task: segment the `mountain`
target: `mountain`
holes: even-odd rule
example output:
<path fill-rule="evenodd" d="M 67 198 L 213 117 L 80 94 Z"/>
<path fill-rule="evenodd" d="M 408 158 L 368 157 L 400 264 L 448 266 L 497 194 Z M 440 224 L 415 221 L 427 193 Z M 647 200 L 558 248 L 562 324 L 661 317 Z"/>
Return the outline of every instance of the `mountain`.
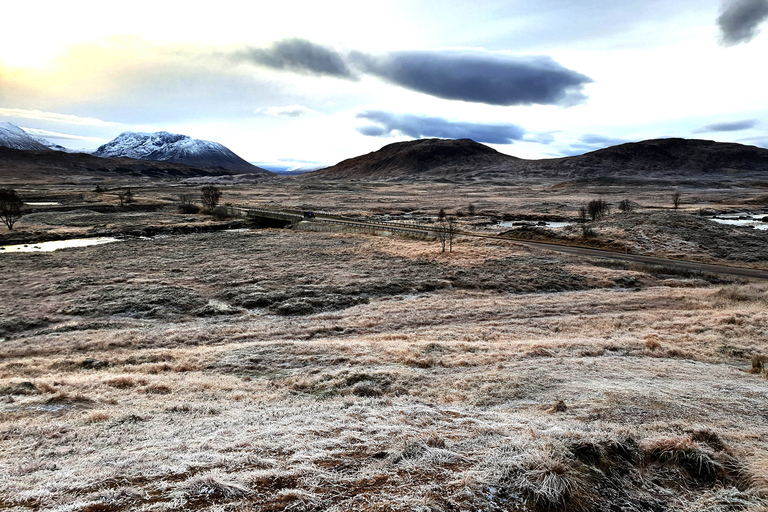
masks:
<path fill-rule="evenodd" d="M 513 168 L 521 159 L 500 153 L 491 148 L 468 139 L 421 139 L 413 141 L 395 143 L 385 146 L 379 150 L 365 155 L 345 160 L 331 167 L 306 174 L 305 176 L 352 179 L 372 179 L 385 178 L 390 179 L 424 177 L 449 177 L 470 173 L 486 168 Z"/>
<path fill-rule="evenodd" d="M 529 161 L 528 172 L 578 178 L 591 177 L 619 177 L 692 178 L 741 176 L 768 177 L 768 149 L 734 143 L 724 143 L 707 140 L 674 138 L 665 138 L 618 145 L 571 157 L 549 160 Z"/>
<path fill-rule="evenodd" d="M 268 171 L 255 166 L 242 159 L 230 150 L 219 143 L 195 139 L 185 135 L 163 132 L 145 133 L 124 132 L 108 143 L 103 145 L 96 150 L 93 155 L 104 158 L 124 157 L 143 160 L 149 160 L 178 163 L 200 168 L 218 169 L 240 173 L 273 174 Z"/>
<path fill-rule="evenodd" d="M 7 122 L 0 122 L 0 147 L 4 147 L 21 150 L 44 151 L 49 149 L 41 140 L 31 136 L 22 129 L 17 126 Z"/>
<path fill-rule="evenodd" d="M 426 139 L 390 144 L 373 153 L 345 160 L 334 166 L 304 175 L 308 179 L 446 179 L 466 181 L 528 179 L 568 180 L 573 179 L 618 177 L 625 178 L 715 178 L 721 179 L 742 178 L 768 178 L 768 149 L 732 143 L 722 143 L 705 140 L 670 138 L 623 144 L 576 156 L 538 160 L 525 160 L 502 154 L 488 147 L 470 140 Z"/>
<path fill-rule="evenodd" d="M 232 175 L 230 171 L 201 169 L 182 164 L 123 158 L 101 158 L 82 153 L 71 153 L 49 150 L 34 151 L 0 147 L 0 182 L 32 182 L 38 180 L 49 182 L 53 180 L 76 181 L 108 178 L 118 180 L 137 178 L 184 178 Z"/>

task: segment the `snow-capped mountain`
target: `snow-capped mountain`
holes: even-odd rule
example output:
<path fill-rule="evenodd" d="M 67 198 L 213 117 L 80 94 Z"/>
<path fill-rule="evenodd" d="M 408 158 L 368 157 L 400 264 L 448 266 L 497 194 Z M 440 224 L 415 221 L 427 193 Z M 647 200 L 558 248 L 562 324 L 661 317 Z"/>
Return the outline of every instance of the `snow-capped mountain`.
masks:
<path fill-rule="evenodd" d="M 191 138 L 189 136 L 162 131 L 154 133 L 146 133 L 124 132 L 108 143 L 103 145 L 91 154 L 100 157 L 125 157 L 137 159 L 161 161 L 179 163 L 202 168 L 220 168 L 241 173 L 268 173 L 270 172 L 250 164 L 219 143 Z"/>
<path fill-rule="evenodd" d="M 22 129 L 17 126 L 7 122 L 0 122 L 0 146 L 21 150 L 44 151 L 52 149 L 37 138 L 31 136 Z"/>

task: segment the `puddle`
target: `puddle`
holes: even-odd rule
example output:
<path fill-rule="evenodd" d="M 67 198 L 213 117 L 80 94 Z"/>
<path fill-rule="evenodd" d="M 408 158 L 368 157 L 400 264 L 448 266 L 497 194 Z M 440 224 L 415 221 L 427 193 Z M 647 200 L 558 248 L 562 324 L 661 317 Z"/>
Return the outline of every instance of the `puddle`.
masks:
<path fill-rule="evenodd" d="M 740 226 L 750 226 L 762 230 L 768 230 L 768 222 L 764 222 L 761 220 L 768 217 L 768 215 L 762 214 L 755 215 L 747 213 L 736 213 L 734 214 L 721 215 L 711 218 L 712 221 L 722 224 Z"/>
<path fill-rule="evenodd" d="M 512 220 L 508 221 L 502 221 L 498 223 L 498 227 L 520 227 L 524 226 L 537 227 L 545 227 L 551 229 L 556 229 L 563 228 L 572 224 L 571 222 L 547 221 L 538 221 L 516 220 Z"/>
<path fill-rule="evenodd" d="M 57 202 L 25 202 L 24 204 L 31 206 L 47 206 L 58 205 L 61 203 Z"/>
<path fill-rule="evenodd" d="M 23 252 L 50 252 L 60 249 L 76 247 L 83 247 L 103 244 L 120 241 L 120 239 L 112 237 L 99 237 L 97 238 L 91 238 L 73 239 L 45 242 L 14 245 L 0 246 L 0 254 L 6 253 Z"/>

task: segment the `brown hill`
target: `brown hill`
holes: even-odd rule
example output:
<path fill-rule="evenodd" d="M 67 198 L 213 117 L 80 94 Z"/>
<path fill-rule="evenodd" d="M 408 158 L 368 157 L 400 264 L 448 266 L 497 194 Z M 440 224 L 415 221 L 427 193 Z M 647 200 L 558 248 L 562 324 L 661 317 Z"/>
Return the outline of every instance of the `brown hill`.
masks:
<path fill-rule="evenodd" d="M 29 151 L 0 147 L 0 182 L 23 182 L 43 180 L 76 180 L 94 178 L 124 179 L 129 178 L 181 178 L 230 175 L 235 173 L 222 169 L 203 169 L 182 164 L 126 158 L 101 158 L 81 153 L 68 153 L 57 151 Z"/>
<path fill-rule="evenodd" d="M 719 179 L 742 178 L 768 178 L 768 150 L 752 146 L 703 140 L 674 138 L 650 140 L 623 144 L 576 156 L 541 160 L 525 160 L 502 154 L 488 147 L 470 140 L 425 139 L 388 145 L 373 153 L 346 160 L 332 167 L 306 174 L 305 178 L 344 179 L 424 179 L 447 178 L 454 180 L 505 180 L 527 178 L 557 179 L 561 180 L 616 177 L 629 178 L 715 178 Z"/>
<path fill-rule="evenodd" d="M 480 169 L 490 169 L 507 168 L 515 165 L 521 159 L 500 153 L 491 148 L 468 139 L 422 139 L 413 141 L 395 143 L 385 146 L 378 151 L 346 160 L 328 168 L 303 175 L 316 178 L 371 179 L 395 179 L 453 177 L 475 172 Z"/>

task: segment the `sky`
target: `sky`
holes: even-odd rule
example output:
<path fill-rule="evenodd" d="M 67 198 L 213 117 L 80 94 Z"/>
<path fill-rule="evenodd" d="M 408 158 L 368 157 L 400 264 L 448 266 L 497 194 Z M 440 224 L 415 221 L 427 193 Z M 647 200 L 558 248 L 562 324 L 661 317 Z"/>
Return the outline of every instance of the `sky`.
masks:
<path fill-rule="evenodd" d="M 476 0 L 307 1 L 247 2 L 224 0 L 204 4 L 170 1 L 101 2 L 75 1 L 16 2 L 5 6 L 0 34 L 0 118 L 66 147 L 94 149 L 125 131 L 166 131 L 219 142 L 249 161 L 271 168 L 333 164 L 395 142 L 431 137 L 468 138 L 521 158 L 545 158 L 578 154 L 621 143 L 664 137 L 698 138 L 768 147 L 768 0 Z"/>

